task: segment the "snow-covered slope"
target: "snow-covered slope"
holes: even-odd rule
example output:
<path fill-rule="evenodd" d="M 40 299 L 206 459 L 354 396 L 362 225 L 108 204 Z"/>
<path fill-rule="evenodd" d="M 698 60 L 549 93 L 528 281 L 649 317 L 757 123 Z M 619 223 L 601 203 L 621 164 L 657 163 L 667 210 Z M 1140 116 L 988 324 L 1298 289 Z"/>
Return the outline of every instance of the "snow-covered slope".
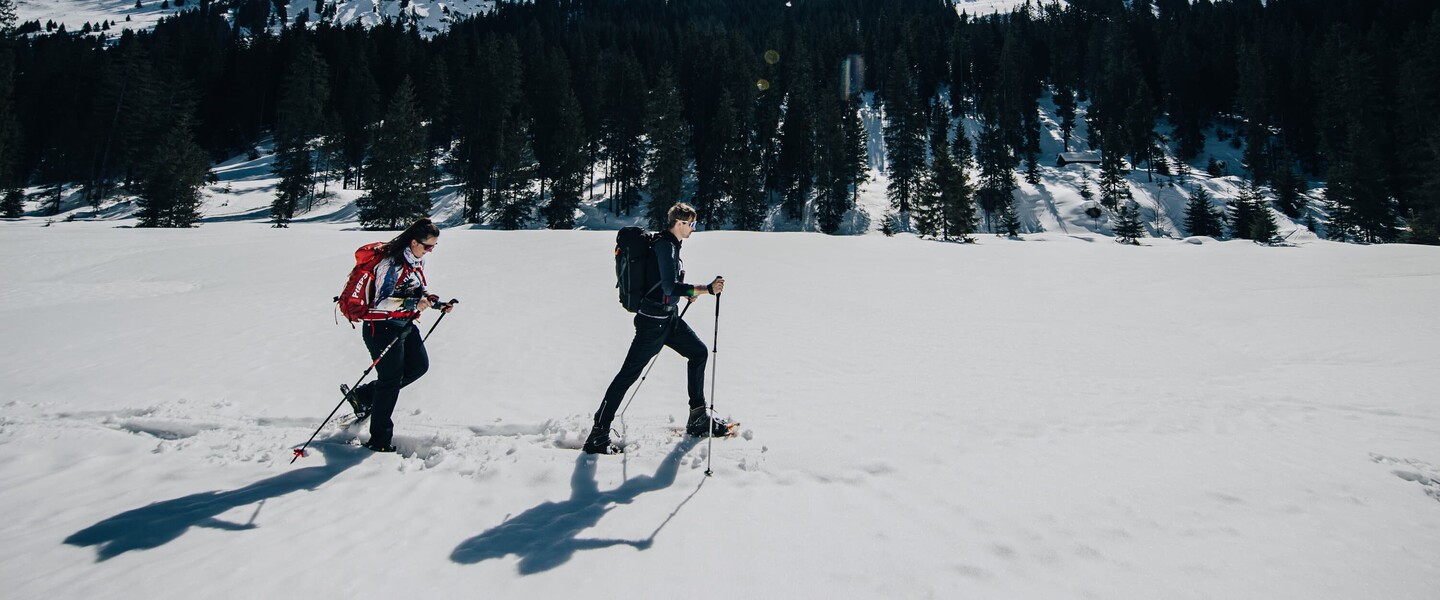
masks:
<path fill-rule="evenodd" d="M 159 0 L 141 0 L 138 9 L 134 0 L 16 0 L 18 23 L 37 20 L 43 25 L 50 20 L 66 26 L 68 31 L 77 32 L 85 23 L 118 22 L 105 35 L 116 36 L 125 29 L 150 29 L 160 19 L 199 6 L 199 0 L 192 0 L 181 6 Z M 493 9 L 495 0 L 409 0 L 326 0 L 325 5 L 334 15 L 325 17 L 331 23 L 342 26 L 354 23 L 372 26 L 386 20 L 414 23 L 426 38 L 446 30 L 451 22 Z M 293 0 L 284 3 L 286 22 L 293 24 L 303 17 L 307 22 L 314 23 L 321 21 L 315 0 Z M 285 24 L 278 21 L 271 25 L 277 29 Z"/>
<path fill-rule="evenodd" d="M 718 351 L 710 361 L 716 409 L 744 423 L 744 437 L 698 446 L 675 433 L 684 405 L 683 362 L 667 350 L 625 416 L 629 455 L 586 460 L 575 449 L 630 339 L 630 317 L 614 301 L 610 232 L 445 230 L 427 268 L 434 291 L 463 301 L 429 339 L 431 372 L 403 393 L 397 416 L 399 455 L 373 455 L 355 446 L 365 431 L 328 427 L 309 456 L 289 465 L 289 448 L 304 441 L 368 362 L 357 332 L 333 322 L 329 299 L 341 286 L 355 246 L 384 236 L 324 222 L 277 231 L 259 222 L 212 222 L 193 230 L 135 230 L 109 222 L 41 223 L 0 221 L 0 320 L 7 343 L 0 350 L 0 580 L 13 598 L 546 597 L 833 598 L 1430 599 L 1440 570 L 1440 408 L 1440 321 L 1440 248 L 1315 242 L 1289 248 L 1154 239 L 1139 249 L 1081 232 L 1035 234 L 1019 242 L 982 235 L 976 245 L 939 244 L 906 237 L 701 231 L 684 246 L 692 279 L 723 273 L 730 282 L 721 304 L 703 297 L 686 318 Z"/>
<path fill-rule="evenodd" d="M 1043 127 L 1038 185 L 1027 184 L 1018 174 L 1017 205 L 1025 233 L 1112 234 L 1112 222 L 1107 214 L 1095 220 L 1086 215 L 1081 189 L 1086 185 L 1098 196 L 1099 166 L 1082 164 L 1055 167 L 1055 158 L 1065 150 L 1053 104 L 1047 95 L 1040 104 Z M 1233 166 L 1222 177 L 1208 177 L 1203 168 L 1210 157 L 1228 165 L 1241 165 L 1242 151 L 1218 140 L 1214 128 L 1203 153 L 1192 162 L 1186 175 L 1159 176 L 1139 169 L 1128 174 L 1129 187 L 1151 237 L 1185 238 L 1184 209 L 1194 189 L 1205 187 L 1215 210 L 1225 209 L 1226 202 L 1238 196 L 1244 181 Z M 204 223 L 245 220 L 261 222 L 269 219 L 277 180 L 271 172 L 272 148 L 262 144 L 255 159 L 236 157 L 214 167 L 218 183 L 205 187 Z M 868 96 L 861 115 L 868 131 L 868 154 L 871 167 L 870 179 L 859 190 L 856 208 L 847 214 L 839 234 L 878 234 L 891 204 L 886 196 L 887 184 L 883 113 Z M 60 215 L 44 216 L 42 195 L 54 189 L 31 188 L 27 219 L 101 219 L 130 224 L 136 209 L 132 198 L 111 199 L 98 213 L 84 203 L 81 193 L 67 187 Z M 584 198 L 576 226 L 586 229 L 614 229 L 642 222 L 641 216 L 613 216 L 604 198 L 603 165 L 596 165 L 591 192 Z M 301 206 L 297 222 L 356 222 L 354 202 L 364 191 L 338 189 L 338 182 L 330 182 L 325 197 L 313 206 Z M 433 217 L 448 226 L 463 225 L 464 199 L 454 181 L 443 181 L 431 192 Z M 813 208 L 799 221 L 786 220 L 775 207 L 764 229 L 771 231 L 817 231 Z M 1272 208 L 1281 235 L 1288 244 L 1316 240 L 1316 235 Z M 1082 105 L 1078 127 L 1072 135 L 1070 150 L 1090 150 Z M 1323 197 L 1323 182 L 1312 183 L 1308 213 L 1325 222 L 1319 198 Z M 979 131 L 976 121 L 962 121 L 973 143 Z M 1180 164 L 1173 154 L 1166 157 L 1170 164 Z M 971 168 L 972 182 L 979 174 Z M 532 226 L 543 226 L 537 217 Z"/>
<path fill-rule="evenodd" d="M 408 0 L 327 0 L 326 5 L 334 5 L 334 16 L 326 16 L 331 22 L 341 26 L 359 22 L 368 26 L 378 24 L 383 19 L 414 21 L 425 37 L 446 30 L 451 22 L 473 14 L 489 11 L 495 6 L 495 0 Z M 98 23 L 108 20 L 118 21 L 117 28 L 110 33 L 117 35 L 122 29 L 148 29 L 161 18 L 189 8 L 172 6 L 162 9 L 162 0 L 141 0 L 141 7 L 136 9 L 134 0 L 16 0 L 18 22 L 38 20 L 43 24 L 50 20 L 66 25 L 69 31 L 78 31 L 85 22 Z M 958 0 L 956 10 L 972 16 L 1008 12 L 1027 0 Z M 319 21 L 314 0 L 290 0 L 285 3 L 287 20 L 293 24 L 305 10 L 309 22 Z M 192 0 L 191 7 L 198 4 L 198 0 Z"/>
<path fill-rule="evenodd" d="M 1043 4 L 1049 5 L 1049 1 L 1039 2 L 1035 0 L 955 0 L 955 7 L 958 12 L 967 14 L 971 16 L 983 16 L 998 13 L 1008 13 L 1020 6 L 1028 3 L 1034 7 L 1038 7 Z M 1069 4 L 1064 0 L 1055 0 L 1062 6 Z"/>

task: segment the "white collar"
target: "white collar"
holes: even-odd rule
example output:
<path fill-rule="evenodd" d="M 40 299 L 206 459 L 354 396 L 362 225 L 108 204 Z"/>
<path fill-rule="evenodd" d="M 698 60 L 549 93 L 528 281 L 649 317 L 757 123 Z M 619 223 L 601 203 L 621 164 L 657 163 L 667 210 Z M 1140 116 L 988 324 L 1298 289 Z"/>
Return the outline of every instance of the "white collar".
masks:
<path fill-rule="evenodd" d="M 403 250 L 403 256 L 407 263 L 412 267 L 420 267 L 423 263 L 422 259 L 416 257 L 408 246 Z"/>

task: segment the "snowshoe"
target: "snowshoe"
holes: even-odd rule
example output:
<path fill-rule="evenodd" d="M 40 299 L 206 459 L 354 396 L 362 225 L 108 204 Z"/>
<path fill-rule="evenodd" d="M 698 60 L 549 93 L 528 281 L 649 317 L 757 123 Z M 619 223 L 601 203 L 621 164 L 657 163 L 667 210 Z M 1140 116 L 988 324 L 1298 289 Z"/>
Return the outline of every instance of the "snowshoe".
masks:
<path fill-rule="evenodd" d="M 583 446 L 582 450 L 588 454 L 614 455 L 624 453 L 624 448 L 610 439 L 608 432 L 601 432 L 597 430 L 593 430 Z"/>
<path fill-rule="evenodd" d="M 735 434 L 738 430 L 739 423 L 733 423 L 721 418 L 711 418 L 705 407 L 691 409 L 690 416 L 686 428 L 686 434 L 695 437 L 727 437 Z"/>
<path fill-rule="evenodd" d="M 361 446 L 363 447 L 377 453 L 393 453 L 397 451 L 397 448 L 392 444 L 386 444 L 382 445 L 371 442 L 367 442 Z"/>

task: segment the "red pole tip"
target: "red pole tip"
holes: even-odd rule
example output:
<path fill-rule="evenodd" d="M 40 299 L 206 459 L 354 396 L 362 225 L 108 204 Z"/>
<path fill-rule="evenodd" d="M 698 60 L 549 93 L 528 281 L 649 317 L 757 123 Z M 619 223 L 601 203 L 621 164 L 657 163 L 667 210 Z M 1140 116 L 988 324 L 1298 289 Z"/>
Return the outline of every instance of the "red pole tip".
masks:
<path fill-rule="evenodd" d="M 303 449 L 297 448 L 293 450 L 293 452 L 296 458 L 305 457 L 306 455 Z"/>

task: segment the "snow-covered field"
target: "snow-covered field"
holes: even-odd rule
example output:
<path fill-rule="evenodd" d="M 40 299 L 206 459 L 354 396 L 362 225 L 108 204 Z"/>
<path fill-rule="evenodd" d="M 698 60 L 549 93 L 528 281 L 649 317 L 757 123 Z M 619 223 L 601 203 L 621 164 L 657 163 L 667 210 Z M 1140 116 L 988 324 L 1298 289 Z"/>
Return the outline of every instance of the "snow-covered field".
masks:
<path fill-rule="evenodd" d="M 307 457 L 289 465 L 290 448 L 304 441 L 368 362 L 357 332 L 333 322 L 329 300 L 340 288 L 356 245 L 388 236 L 323 221 L 278 231 L 258 222 L 210 222 L 194 230 L 134 230 L 108 222 L 54 223 L 0 222 L 0 321 L 6 343 L 0 353 L 0 577 L 10 598 L 550 597 L 959 598 L 1434 598 L 1440 578 L 1440 319 L 1440 248 L 1306 242 L 1278 249 L 1241 242 L 1150 240 L 1137 249 L 1083 232 L 1033 234 L 1018 242 L 985 235 L 973 246 L 895 237 L 701 231 L 685 247 L 691 279 L 726 275 L 713 368 L 718 412 L 743 422 L 744 436 L 714 443 L 713 477 L 706 479 L 707 448 L 675 433 L 684 406 L 682 361 L 666 351 L 624 420 L 630 454 L 586 459 L 575 449 L 632 332 L 613 292 L 612 233 L 447 229 L 427 267 L 434 291 L 463 300 L 428 341 L 432 371 L 402 394 L 396 422 L 401 455 L 373 455 L 355 445 L 366 432 L 329 427 Z M 708 343 L 715 337 L 716 302 L 703 297 L 686 318 Z"/>

